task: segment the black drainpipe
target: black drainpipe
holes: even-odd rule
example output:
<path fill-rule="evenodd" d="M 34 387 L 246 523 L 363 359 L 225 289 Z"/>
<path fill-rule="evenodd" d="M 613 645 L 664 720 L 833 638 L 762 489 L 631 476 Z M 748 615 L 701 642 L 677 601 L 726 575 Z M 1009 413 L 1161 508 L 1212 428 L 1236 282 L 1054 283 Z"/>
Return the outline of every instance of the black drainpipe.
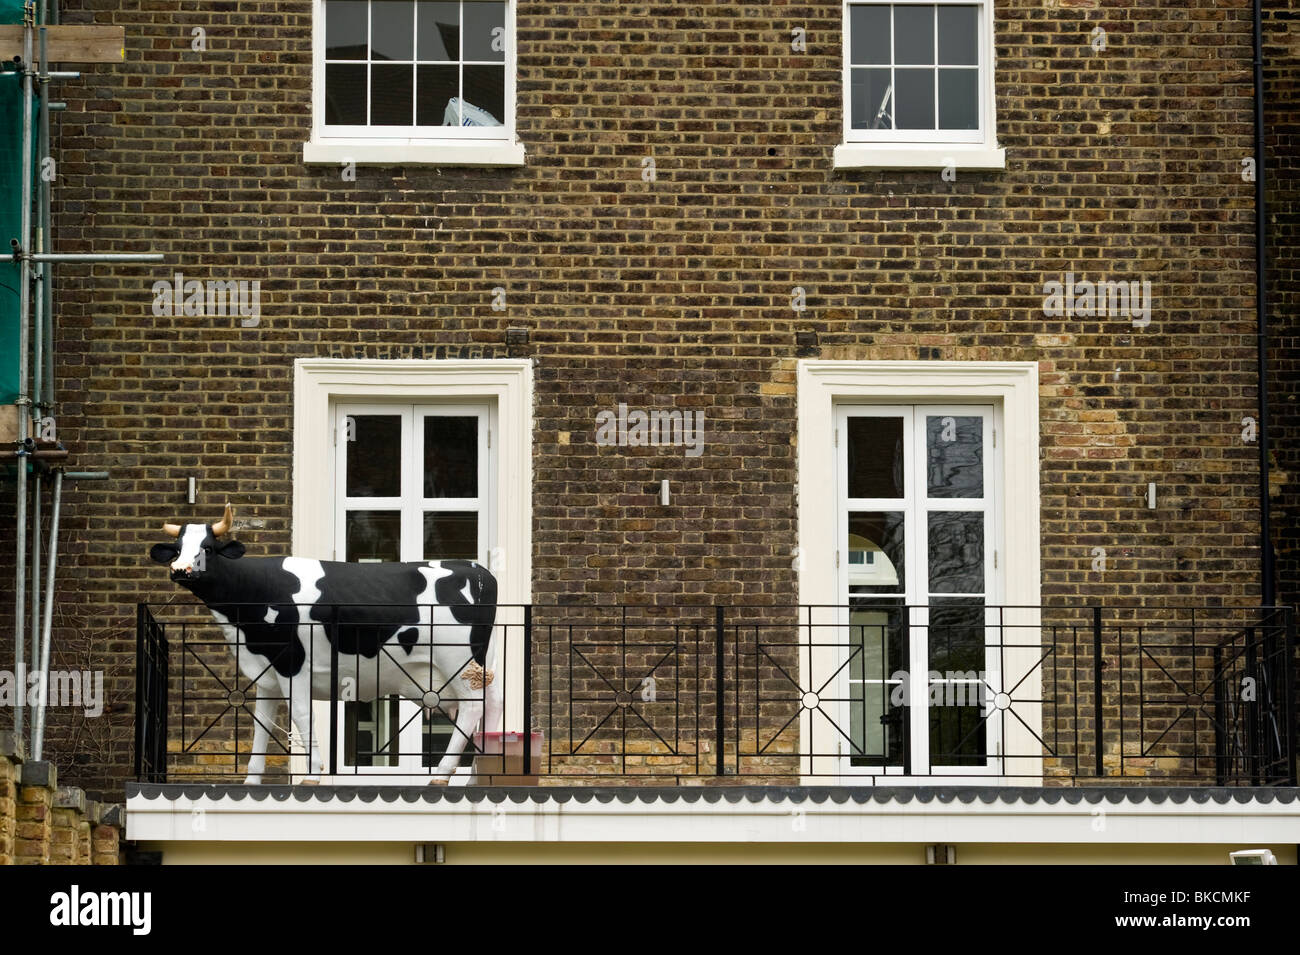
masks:
<path fill-rule="evenodd" d="M 1268 322 L 1266 306 L 1266 271 L 1267 211 L 1265 193 L 1264 83 L 1263 78 L 1262 23 L 1262 0 L 1254 0 L 1253 8 L 1254 52 L 1255 160 L 1257 309 L 1257 341 L 1258 359 L 1260 483 L 1259 491 L 1261 568 L 1261 605 L 1273 606 L 1276 601 L 1275 574 L 1271 527 L 1269 485 L 1270 462 L 1268 384 Z"/>

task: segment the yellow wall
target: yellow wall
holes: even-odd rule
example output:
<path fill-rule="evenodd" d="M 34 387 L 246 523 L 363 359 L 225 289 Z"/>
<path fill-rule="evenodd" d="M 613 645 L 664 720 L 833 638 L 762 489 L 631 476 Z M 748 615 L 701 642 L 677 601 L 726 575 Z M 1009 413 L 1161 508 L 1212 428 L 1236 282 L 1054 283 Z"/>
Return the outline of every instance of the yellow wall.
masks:
<path fill-rule="evenodd" d="M 515 843 L 446 843 L 446 864 L 608 863 L 639 864 L 729 863 L 915 864 L 924 862 L 925 846 L 910 844 L 693 844 Z M 184 843 L 140 843 L 140 849 L 164 852 L 164 864 L 412 864 L 415 851 L 410 843 Z M 1045 845 L 957 845 L 957 864 L 1227 864 L 1229 851 L 1260 846 L 1228 845 L 1163 845 L 1103 846 L 1091 844 Z M 1269 846 L 1281 864 L 1296 864 L 1296 846 Z"/>

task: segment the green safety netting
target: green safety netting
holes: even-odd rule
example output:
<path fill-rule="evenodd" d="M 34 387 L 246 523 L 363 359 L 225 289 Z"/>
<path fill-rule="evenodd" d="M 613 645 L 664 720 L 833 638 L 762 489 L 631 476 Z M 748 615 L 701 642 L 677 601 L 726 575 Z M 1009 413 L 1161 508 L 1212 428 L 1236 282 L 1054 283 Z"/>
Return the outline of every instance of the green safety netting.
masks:
<path fill-rule="evenodd" d="M 12 404 L 17 398 L 19 370 L 18 348 L 19 340 L 19 268 L 10 258 L 10 240 L 19 236 L 21 224 L 21 84 L 16 72 L 0 73 L 0 155 L 0 258 L 3 262 L 0 266 L 0 404 Z M 23 18 L 22 0 L 0 0 L 0 23 L 21 23 Z"/>

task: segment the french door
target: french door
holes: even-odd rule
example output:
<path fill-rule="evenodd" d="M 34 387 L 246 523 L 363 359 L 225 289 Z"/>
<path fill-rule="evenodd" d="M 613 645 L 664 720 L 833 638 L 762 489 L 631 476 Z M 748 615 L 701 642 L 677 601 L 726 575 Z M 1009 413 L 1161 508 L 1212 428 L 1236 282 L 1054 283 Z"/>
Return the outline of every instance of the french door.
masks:
<path fill-rule="evenodd" d="M 444 559 L 469 559 L 488 564 L 496 530 L 490 502 L 494 500 L 495 467 L 491 444 L 495 408 L 488 404 L 424 404 L 340 403 L 335 406 L 335 559 L 356 562 L 417 561 Z M 451 721 L 442 712 L 427 717 L 415 703 L 393 696 L 370 701 L 345 701 L 339 712 L 339 770 L 365 769 L 366 773 L 425 773 L 440 760 L 451 734 Z"/>
<path fill-rule="evenodd" d="M 836 411 L 838 518 L 837 562 L 846 646 L 839 682 L 842 771 L 849 775 L 996 774 L 1001 743 L 997 721 L 988 719 L 991 699 L 1000 690 L 995 636 L 988 608 L 1000 599 L 1000 469 L 996 450 L 997 410 L 993 405 L 840 405 Z"/>

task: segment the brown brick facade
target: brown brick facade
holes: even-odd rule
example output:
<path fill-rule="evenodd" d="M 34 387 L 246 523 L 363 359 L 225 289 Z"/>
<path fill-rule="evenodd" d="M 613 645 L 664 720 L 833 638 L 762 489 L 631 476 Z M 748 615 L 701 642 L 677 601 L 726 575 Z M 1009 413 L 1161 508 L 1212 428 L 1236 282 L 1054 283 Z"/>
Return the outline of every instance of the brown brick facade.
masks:
<path fill-rule="evenodd" d="M 518 129 L 529 163 L 517 171 L 362 166 L 348 183 L 334 166 L 303 166 L 312 85 L 310 4 L 236 1 L 215 7 L 97 0 L 65 12 L 65 21 L 125 25 L 127 64 L 95 68 L 60 90 L 56 235 L 63 250 L 164 251 L 167 266 L 62 267 L 58 281 L 60 433 L 80 468 L 112 470 L 110 484 L 73 486 L 65 503 L 58 647 L 107 671 L 107 718 L 91 723 L 56 712 L 50 738 L 64 776 L 107 792 L 129 771 L 135 601 L 167 601 L 177 591 L 146 555 L 162 519 L 214 518 L 225 499 L 260 525 L 240 532 L 252 555 L 288 551 L 292 494 L 292 361 L 307 357 L 533 357 L 535 364 L 533 591 L 535 601 L 791 603 L 795 583 L 797 358 L 1038 361 L 1041 378 L 1042 585 L 1045 599 L 1248 604 L 1259 597 L 1256 448 L 1242 440 L 1242 417 L 1255 414 L 1253 187 L 1239 173 L 1252 147 L 1250 3 L 996 2 L 997 115 L 1008 167 L 1003 172 L 835 171 L 830 160 L 842 126 L 840 3 L 640 5 L 519 2 Z M 1066 273 L 1152 282 L 1152 323 L 1044 317 L 1043 283 Z M 261 280 L 262 322 L 152 316 L 150 284 L 178 270 L 190 277 Z M 704 411 L 706 450 L 597 448 L 595 415 L 620 403 Z M 530 346 L 507 350 L 506 327 L 528 327 Z M 12 528 L 12 495 L 0 502 L 0 538 Z M 659 479 L 673 481 L 672 509 L 656 505 Z M 184 505 L 185 477 L 199 478 L 199 505 Z M 795 330 L 816 330 L 817 348 L 797 350 Z M 190 51 L 192 27 L 207 29 L 208 52 Z M 1095 545 L 1112 555 L 1105 575 L 1091 569 Z M 807 29 L 807 53 L 791 51 L 791 28 Z M 1147 482 L 1160 484 L 1159 510 L 1145 508 Z M 1093 27 L 1108 31 L 1106 51 L 1090 48 Z M 506 288 L 507 311 L 492 310 L 492 288 Z M 791 311 L 794 287 L 806 289 L 807 310 Z M 645 156 L 655 159 L 655 181 L 641 178 Z"/>

